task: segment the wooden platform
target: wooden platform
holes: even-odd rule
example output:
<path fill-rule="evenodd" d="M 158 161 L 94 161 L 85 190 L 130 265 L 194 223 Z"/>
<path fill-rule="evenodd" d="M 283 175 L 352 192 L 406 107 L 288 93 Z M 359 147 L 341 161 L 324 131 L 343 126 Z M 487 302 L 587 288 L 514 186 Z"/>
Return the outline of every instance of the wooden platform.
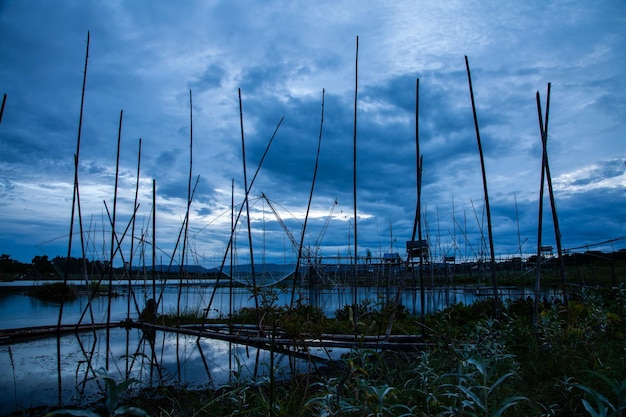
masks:
<path fill-rule="evenodd" d="M 25 328 L 5 329 L 0 331 L 0 345 L 3 345 L 26 341 L 39 338 L 51 337 L 59 335 L 92 331 L 103 329 L 120 327 L 120 323 L 95 323 L 97 324 L 66 325 L 41 326 Z"/>
<path fill-rule="evenodd" d="M 279 331 L 272 332 L 271 329 L 262 329 L 254 325 L 238 325 L 216 324 L 169 326 L 129 321 L 128 322 L 85 324 L 78 325 L 46 326 L 0 330 L 0 345 L 25 342 L 39 338 L 52 337 L 60 335 L 100 330 L 108 328 L 124 327 L 141 329 L 147 333 L 161 332 L 182 334 L 211 339 L 224 341 L 309 359 L 313 358 L 320 360 L 328 359 L 315 354 L 311 351 L 320 348 L 363 349 L 403 351 L 413 351 L 427 349 L 432 344 L 424 342 L 420 335 L 405 335 L 373 336 L 342 334 L 325 334 L 319 335 L 303 334 L 296 338 Z"/>

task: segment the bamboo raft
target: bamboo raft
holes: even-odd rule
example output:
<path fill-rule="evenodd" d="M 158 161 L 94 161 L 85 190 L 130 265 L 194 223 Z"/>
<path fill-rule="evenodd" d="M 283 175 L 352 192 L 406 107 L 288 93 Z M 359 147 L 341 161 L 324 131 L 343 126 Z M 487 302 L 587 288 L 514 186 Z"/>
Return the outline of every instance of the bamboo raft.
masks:
<path fill-rule="evenodd" d="M 24 328 L 4 329 L 0 331 L 0 345 L 4 345 L 36 339 L 68 334 L 99 330 L 109 328 L 120 327 L 120 323 L 94 323 L 92 324 L 83 324 L 79 325 L 73 324 L 45 326 L 40 326 Z"/>
<path fill-rule="evenodd" d="M 170 326 L 130 321 L 113 323 L 101 323 L 74 325 L 44 326 L 0 330 L 0 345 L 4 345 L 36 339 L 99 330 L 122 327 L 142 329 L 145 333 L 158 331 L 181 334 L 223 341 L 296 356 L 311 357 L 309 349 L 320 348 L 340 348 L 351 349 L 355 348 L 402 351 L 421 350 L 428 348 L 432 345 L 424 341 L 420 335 L 387 335 L 374 336 L 343 334 L 324 334 L 320 335 L 304 334 L 295 338 L 281 331 L 274 331 L 254 325 L 238 325 L 218 324 Z"/>

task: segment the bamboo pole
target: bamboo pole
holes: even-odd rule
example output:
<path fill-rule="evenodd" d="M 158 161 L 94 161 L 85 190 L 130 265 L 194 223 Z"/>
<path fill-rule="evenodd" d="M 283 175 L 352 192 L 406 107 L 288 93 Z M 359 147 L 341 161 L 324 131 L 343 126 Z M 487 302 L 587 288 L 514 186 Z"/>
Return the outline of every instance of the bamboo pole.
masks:
<path fill-rule="evenodd" d="M 541 120 L 541 111 L 538 106 L 539 120 L 542 137 L 542 151 L 541 178 L 539 199 L 538 220 L 537 245 L 537 254 L 535 274 L 535 289 L 533 308 L 533 326 L 536 332 L 538 323 L 538 308 L 539 296 L 541 285 L 541 257 L 542 235 L 543 213 L 543 200 L 545 177 L 546 152 L 545 143 L 543 139 L 544 132 L 543 123 Z M 537 92 L 536 97 L 538 103 L 540 103 L 539 92 Z"/>
<path fill-rule="evenodd" d="M 357 332 L 358 312 L 357 298 L 358 278 L 357 266 L 358 252 L 357 212 L 357 112 L 358 90 L 358 55 L 359 39 L 357 35 L 356 40 L 355 75 L 354 109 L 353 138 L 353 195 L 354 217 L 354 255 L 353 264 L 354 268 L 353 301 L 353 311 L 355 327 L 355 332 Z"/>
<path fill-rule="evenodd" d="M 211 307 L 215 296 L 218 285 L 220 279 L 229 253 L 231 253 L 231 259 L 232 257 L 232 250 L 233 240 L 236 225 L 237 225 L 242 214 L 245 205 L 241 204 L 233 225 L 231 229 L 231 234 L 221 263 L 219 272 L 216 279 L 216 283 L 212 292 L 208 305 L 205 310 L 207 314 Z M 284 115 L 278 123 L 267 145 L 248 188 L 245 192 L 244 202 L 247 196 L 254 183 L 272 143 L 284 119 Z M 232 279 L 232 267 L 231 269 L 231 281 Z"/>
<path fill-rule="evenodd" d="M 3 97 L 2 104 L 0 108 L 0 124 L 1 124 L 4 111 L 7 98 L 7 94 L 5 93 L 4 92 Z"/>
<path fill-rule="evenodd" d="M 133 298 L 137 313 L 140 313 L 138 305 L 132 285 L 132 271 L 134 252 L 134 240 L 135 232 L 136 218 L 134 215 L 132 219 L 131 239 L 130 254 L 128 270 L 128 289 L 127 312 L 127 320 L 130 320 L 130 314 L 131 298 Z M 137 209 L 138 192 L 139 186 L 140 172 L 141 150 L 142 140 L 140 137 L 139 140 L 138 159 L 137 166 L 136 185 L 133 205 L 135 212 Z M 126 331 L 126 379 L 130 377 L 129 359 L 130 333 Z"/>
<path fill-rule="evenodd" d="M 75 213 L 78 197 L 78 177 L 79 157 L 82 127 L 82 123 L 83 115 L 87 73 L 89 52 L 90 34 L 88 30 L 87 36 L 87 40 L 83 78 L 80 109 L 76 152 L 74 156 L 74 183 L 71 214 L 67 256 L 64 274 L 64 285 L 67 285 L 68 275 L 69 261 L 71 254 L 73 233 Z M 57 326 L 60 328 L 62 320 L 64 301 L 64 296 L 62 296 L 60 306 Z"/>
<path fill-rule="evenodd" d="M 182 244 L 181 263 L 179 273 L 179 283 L 177 301 L 177 324 L 180 324 L 180 304 L 182 292 L 183 279 L 186 274 L 185 267 L 186 251 L 186 247 L 188 236 L 188 230 L 191 200 L 192 169 L 193 161 L 193 116 L 192 112 L 193 108 L 192 103 L 192 91 L 189 89 L 190 120 L 190 130 L 189 153 L 189 165 L 188 188 L 187 202 L 185 218 L 183 243 Z"/>
<path fill-rule="evenodd" d="M 245 195 L 244 203 L 246 208 L 247 222 L 251 271 L 252 281 L 257 319 L 259 314 L 259 306 L 257 292 L 256 275 L 255 273 L 254 260 L 251 227 L 249 205 L 249 191 L 247 179 L 246 159 L 245 150 L 245 142 L 243 120 L 243 114 L 241 94 L 241 89 L 239 87 L 238 91 L 240 116 L 240 124 L 242 147 L 242 155 L 243 171 Z"/>
<path fill-rule="evenodd" d="M 473 116 L 480 158 L 485 202 L 485 207 L 487 218 L 488 233 L 491 261 L 491 276 L 494 293 L 494 312 L 498 317 L 500 308 L 497 281 L 495 255 L 493 239 L 491 217 L 491 212 L 489 202 L 487 182 L 483 153 L 475 104 L 473 91 L 469 64 L 467 55 L 465 56 L 465 60 L 468 78 L 473 115 Z"/>
<path fill-rule="evenodd" d="M 153 179 L 152 184 L 152 258 L 151 262 L 152 266 L 152 298 L 156 300 L 156 179 Z"/>
<path fill-rule="evenodd" d="M 567 285 L 565 273 L 565 268 L 562 247 L 562 238 L 560 230 L 556 206 L 552 184 L 551 173 L 550 175 L 549 161 L 547 149 L 548 127 L 549 112 L 550 106 L 550 101 L 551 83 L 548 83 L 547 88 L 546 109 L 545 120 L 542 128 L 540 121 L 540 127 L 542 139 L 542 146 L 544 147 L 545 157 L 545 168 L 550 202 L 551 206 L 557 251 L 559 262 L 559 267 L 564 301 L 567 302 Z M 541 112 L 539 107 L 539 116 L 541 120 Z M 538 106 L 540 106 L 540 101 L 538 101 Z"/>
<path fill-rule="evenodd" d="M 123 110 L 120 110 L 120 116 L 118 130 L 115 179 L 113 205 L 111 224 L 111 236 L 110 255 L 108 269 L 108 277 L 109 281 L 108 290 L 107 317 L 106 340 L 106 365 L 105 369 L 109 370 L 110 335 L 111 303 L 113 292 L 112 280 L 113 278 L 113 262 L 116 251 L 115 246 L 116 240 L 115 226 L 116 228 L 116 213 L 119 173 L 119 165 L 121 141 L 122 124 L 123 116 Z"/>
<path fill-rule="evenodd" d="M 542 210 L 543 200 L 544 174 L 547 181 L 553 221 L 559 264 L 559 268 L 561 280 L 564 302 L 567 302 L 567 287 L 561 241 L 561 235 L 559 225 L 550 172 L 547 148 L 548 129 L 551 83 L 548 83 L 547 90 L 545 122 L 543 119 L 539 92 L 536 93 L 536 97 L 538 114 L 538 118 L 542 143 L 542 169 L 540 195 L 540 210 Z M 536 275 L 535 298 L 533 316 L 533 323 L 536 327 L 538 316 L 538 302 L 540 287 L 541 245 L 542 214 L 540 211 L 539 218 L 538 242 Z"/>
<path fill-rule="evenodd" d="M 92 323 L 96 322 L 93 317 L 92 306 L 92 301 L 96 294 L 96 290 L 94 289 L 89 293 L 89 297 L 86 305 L 81 314 L 81 315 L 76 324 L 76 328 L 82 324 L 82 321 L 88 309 L 89 310 L 92 318 Z M 114 253 L 113 258 L 116 256 L 118 251 L 121 251 L 121 244 L 125 237 L 132 223 L 134 217 L 140 205 L 137 205 L 133 214 L 123 233 L 121 238 L 118 238 L 117 234 L 114 235 L 116 245 Z M 112 225 L 112 217 L 105 200 L 103 202 L 110 225 Z M 97 284 L 100 284 L 109 270 L 105 268 L 100 274 Z M 125 265 L 125 261 L 123 253 L 120 253 L 123 262 Z"/>
<path fill-rule="evenodd" d="M 322 93 L 321 117 L 316 158 L 312 182 L 309 196 L 308 203 L 303 226 L 300 241 L 295 273 L 294 276 L 290 305 L 293 307 L 297 283 L 299 275 L 299 271 L 302 254 L 303 244 L 305 236 L 308 218 L 315 185 L 319 162 L 319 158 L 322 138 L 324 117 L 324 103 L 325 91 L 323 88 Z"/>
<path fill-rule="evenodd" d="M 425 319 L 425 297 L 424 284 L 423 263 L 424 259 L 423 254 L 423 249 L 421 246 L 422 238 L 421 205 L 421 192 L 422 184 L 423 162 L 423 158 L 420 153 L 419 142 L 419 79 L 417 79 L 416 84 L 416 135 L 417 177 L 417 205 L 416 209 L 418 234 L 418 239 L 420 243 L 420 267 L 419 271 L 420 289 L 420 294 L 421 312 L 420 316 L 422 324 L 424 325 Z M 422 334 L 424 337 L 424 326 L 422 326 Z"/>
<path fill-rule="evenodd" d="M 127 319 L 130 319 L 130 304 L 131 296 L 134 301 L 135 306 L 137 310 L 139 310 L 138 304 L 135 295 L 134 291 L 132 287 L 132 272 L 134 249 L 134 241 L 136 220 L 136 216 L 134 214 L 132 219 L 131 236 L 131 240 L 129 264 L 128 285 L 129 297 L 127 307 Z M 141 159 L 142 139 L 139 137 L 138 150 L 136 184 L 133 207 L 136 214 L 138 207 L 138 193 L 140 177 L 140 165 Z M 140 311 L 136 312 L 140 314 Z"/>

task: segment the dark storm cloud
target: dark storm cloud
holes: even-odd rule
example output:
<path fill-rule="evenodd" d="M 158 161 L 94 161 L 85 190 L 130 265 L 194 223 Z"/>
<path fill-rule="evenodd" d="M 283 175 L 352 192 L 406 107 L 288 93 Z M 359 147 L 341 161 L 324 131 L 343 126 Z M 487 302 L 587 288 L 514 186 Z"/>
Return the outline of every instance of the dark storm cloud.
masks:
<path fill-rule="evenodd" d="M 0 42 L 0 92 L 9 95 L 0 131 L 0 174 L 2 178 L 3 234 L 10 224 L 23 225 L 27 218 L 46 218 L 50 227 L 33 235 L 6 236 L 18 246 L 67 233 L 87 30 L 91 37 L 79 170 L 84 215 L 102 218 L 103 201 L 112 202 L 119 114 L 124 109 L 120 163 L 120 218 L 129 219 L 135 188 L 139 138 L 143 138 L 138 219 L 151 217 L 152 179 L 156 180 L 161 249 L 172 249 L 185 214 L 189 175 L 190 114 L 189 89 L 193 90 L 193 183 L 200 177 L 191 207 L 190 226 L 199 252 L 221 253 L 230 226 L 224 215 L 230 205 L 233 179 L 236 205 L 243 201 L 244 184 L 237 90 L 241 87 L 248 182 L 254 173 L 280 118 L 285 117 L 251 190 L 255 241 L 265 242 L 267 252 L 280 257 L 286 246 L 284 229 L 258 198 L 264 192 L 277 206 L 284 224 L 298 237 L 311 191 L 321 119 L 321 91 L 325 88 L 324 124 L 307 243 L 313 246 L 332 208 L 336 209 L 319 249 L 327 255 L 346 256 L 353 222 L 354 39 L 359 34 L 360 48 L 357 124 L 357 182 L 360 240 L 376 252 L 401 251 L 412 230 L 416 203 L 415 80 L 420 78 L 419 147 L 424 159 L 422 187 L 426 231 L 438 255 L 452 251 L 465 257 L 481 255 L 485 228 L 482 180 L 464 59 L 469 57 L 492 206 L 497 253 L 513 254 L 519 246 L 518 225 L 524 252 L 536 246 L 539 175 L 542 155 L 534 93 L 539 89 L 544 107 L 547 82 L 553 82 L 548 149 L 566 246 L 623 235 L 624 147 L 624 87 L 625 14 L 623 4 L 531 3 L 505 7 L 496 3 L 469 7 L 461 3 L 449 7 L 413 2 L 374 3 L 363 10 L 330 1 L 312 5 L 271 2 L 253 6 L 230 2 L 193 2 L 183 7 L 160 1 L 137 3 L 34 2 L 2 2 L 0 20 Z M 24 257 L 41 252 L 34 244 Z M 538 7 L 548 7 L 547 13 L 537 16 Z"/>

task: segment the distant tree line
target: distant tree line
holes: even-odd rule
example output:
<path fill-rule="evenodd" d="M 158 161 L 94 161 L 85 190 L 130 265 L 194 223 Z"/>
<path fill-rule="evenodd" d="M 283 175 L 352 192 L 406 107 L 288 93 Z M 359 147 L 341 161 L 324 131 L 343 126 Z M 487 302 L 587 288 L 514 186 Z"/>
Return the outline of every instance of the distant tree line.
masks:
<path fill-rule="evenodd" d="M 71 257 L 69 258 L 57 256 L 51 260 L 47 255 L 35 256 L 30 263 L 23 263 L 13 259 L 7 253 L 0 255 L 0 275 L 5 278 L 20 278 L 31 277 L 39 279 L 61 277 L 65 275 L 66 267 L 68 275 L 82 275 L 84 267 L 88 274 L 100 273 L 107 267 L 107 263 L 99 260 L 92 261 L 86 258 L 86 259 Z"/>

